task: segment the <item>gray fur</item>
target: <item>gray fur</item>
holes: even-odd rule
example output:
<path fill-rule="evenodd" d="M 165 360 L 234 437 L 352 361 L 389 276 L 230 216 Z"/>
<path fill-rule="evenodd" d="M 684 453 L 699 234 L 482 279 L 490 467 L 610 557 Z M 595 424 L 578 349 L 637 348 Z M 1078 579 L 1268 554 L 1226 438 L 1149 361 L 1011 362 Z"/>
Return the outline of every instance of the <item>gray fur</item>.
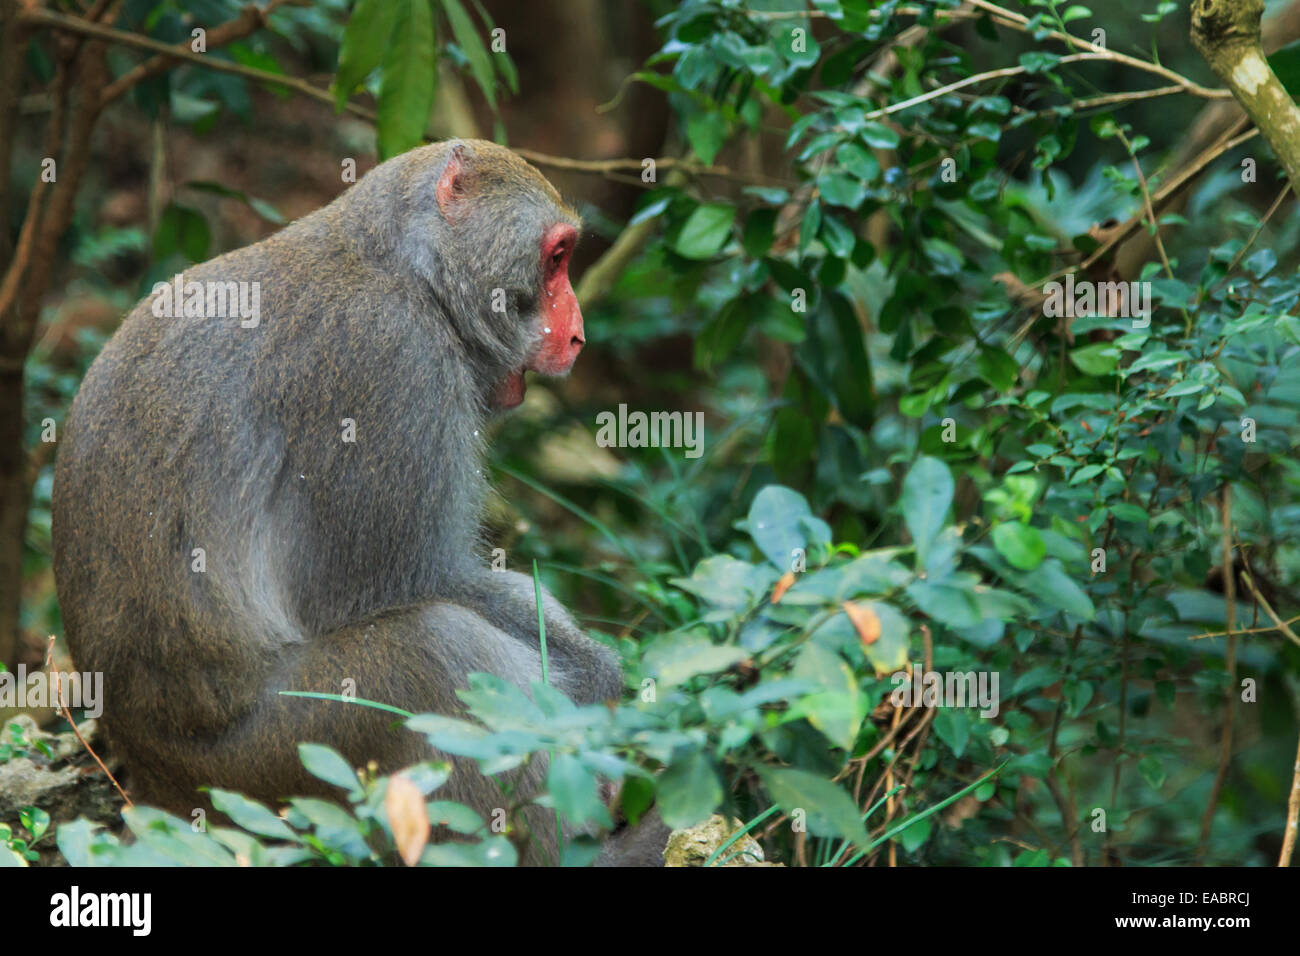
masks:
<path fill-rule="evenodd" d="M 467 215 L 446 222 L 433 193 L 453 143 L 420 148 L 382 164 L 331 204 L 261 242 L 188 269 L 185 280 L 261 282 L 261 324 L 243 329 L 235 318 L 155 318 L 148 298 L 136 306 L 88 372 L 64 429 L 54 485 L 54 565 L 66 634 L 78 668 L 105 673 L 107 731 L 130 770 L 136 798 L 185 813 L 202 802 L 195 788 L 210 784 L 266 799 L 330 792 L 301 769 L 295 746 L 302 740 L 331 744 L 357 766 L 374 759 L 386 772 L 430 756 L 422 739 L 373 709 L 278 696 L 282 688 L 338 693 L 351 678 L 359 695 L 419 712 L 460 713 L 456 690 L 472 670 L 488 670 L 523 687 L 541 675 L 532 579 L 488 571 L 481 556 L 482 439 L 494 383 L 537 348 L 538 241 L 546 227 L 578 220 L 537 172 L 500 146 L 465 142 Z M 550 597 L 544 603 L 553 682 L 582 704 L 619 696 L 620 665 Z M 499 787 L 466 762 L 458 764 L 447 795 L 486 814 L 506 803 Z M 544 767 L 535 763 L 515 782 L 526 794 L 538 787 Z M 493 288 L 507 289 L 510 315 L 490 311 Z M 191 549 L 206 549 L 207 573 L 191 571 Z M 356 420 L 356 444 L 341 441 L 344 418 Z M 544 838 L 526 859 L 545 860 L 554 849 Z M 529 821 L 549 835 L 548 813 L 533 813 Z"/>

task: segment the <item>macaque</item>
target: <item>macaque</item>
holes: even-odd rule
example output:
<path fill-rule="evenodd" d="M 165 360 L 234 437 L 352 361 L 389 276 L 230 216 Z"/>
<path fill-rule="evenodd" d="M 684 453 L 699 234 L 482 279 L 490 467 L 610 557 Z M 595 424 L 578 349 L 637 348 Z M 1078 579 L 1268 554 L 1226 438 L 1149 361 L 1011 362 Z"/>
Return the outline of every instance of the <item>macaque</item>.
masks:
<path fill-rule="evenodd" d="M 532 577 L 489 569 L 480 537 L 485 429 L 492 416 L 524 400 L 527 373 L 567 374 L 584 344 L 583 320 L 567 272 L 580 221 L 540 173 L 505 148 L 483 141 L 451 141 L 416 149 L 381 164 L 329 205 L 263 241 L 195 266 L 136 306 L 91 367 L 74 402 L 58 455 L 53 497 L 54 567 L 67 638 L 77 667 L 105 674 L 105 730 L 125 762 L 136 799 L 186 814 L 203 802 L 196 788 L 210 784 L 272 802 L 292 795 L 339 795 L 302 770 L 298 742 L 330 744 L 357 767 L 375 761 L 386 772 L 435 756 L 421 735 L 394 725 L 394 716 L 365 706 L 282 696 L 282 690 L 353 694 L 421 713 L 464 714 L 456 693 L 472 671 L 488 671 L 523 688 L 542 677 Z M 616 654 L 584 634 L 564 608 L 547 593 L 543 599 L 551 683 L 581 705 L 618 698 L 624 686 Z M 535 760 L 509 778 L 512 798 L 468 760 L 459 760 L 439 797 L 463 802 L 485 816 L 540 791 L 546 762 Z M 555 862 L 554 816 L 533 806 L 521 814 L 532 835 L 523 862 Z"/>

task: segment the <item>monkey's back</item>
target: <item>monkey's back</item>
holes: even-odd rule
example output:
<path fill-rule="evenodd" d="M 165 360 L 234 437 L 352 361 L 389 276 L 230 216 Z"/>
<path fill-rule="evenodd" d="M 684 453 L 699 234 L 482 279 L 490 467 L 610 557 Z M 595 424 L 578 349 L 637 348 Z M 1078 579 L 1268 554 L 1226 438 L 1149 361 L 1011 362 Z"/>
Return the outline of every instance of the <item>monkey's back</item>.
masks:
<path fill-rule="evenodd" d="M 349 244 L 337 226 L 348 210 L 328 207 L 266 240 L 186 270 L 185 282 L 257 282 L 262 316 L 256 328 L 242 328 L 238 318 L 158 317 L 147 298 L 136 306 L 86 374 L 60 440 L 53 495 L 54 568 L 67 638 L 78 668 L 105 673 L 106 722 L 112 735 L 129 723 L 139 759 L 147 761 L 147 727 L 155 723 L 198 740 L 221 733 L 254 707 L 280 667 L 284 651 L 374 612 L 432 598 L 465 556 L 450 543 L 474 538 L 472 519 L 445 517 L 477 515 L 477 501 L 446 501 L 478 494 L 479 414 L 474 390 L 446 357 L 459 347 L 440 322 L 420 321 L 436 304 L 407 279 L 388 274 Z"/>

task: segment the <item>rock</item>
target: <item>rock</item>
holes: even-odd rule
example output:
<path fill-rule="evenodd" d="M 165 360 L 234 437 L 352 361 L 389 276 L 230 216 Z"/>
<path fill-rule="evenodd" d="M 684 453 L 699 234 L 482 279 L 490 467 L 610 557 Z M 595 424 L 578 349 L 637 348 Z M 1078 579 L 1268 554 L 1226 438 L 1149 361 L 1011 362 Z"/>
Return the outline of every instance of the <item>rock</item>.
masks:
<path fill-rule="evenodd" d="M 16 754 L 0 765 L 0 821 L 10 825 L 16 835 L 29 836 L 19 821 L 19 812 L 26 807 L 37 807 L 50 815 L 50 832 L 36 844 L 44 865 L 61 863 L 62 859 L 57 853 L 53 834 L 59 824 L 84 817 L 92 822 L 117 827 L 121 824 L 120 813 L 123 802 L 113 785 L 73 732 L 52 733 L 41 730 L 30 716 L 22 715 L 6 721 L 0 729 L 0 741 L 16 748 Z M 97 727 L 95 720 L 87 720 L 77 725 L 81 735 L 103 755 L 101 745 L 96 743 Z M 15 724 L 19 727 L 17 744 L 10 727 Z"/>
<path fill-rule="evenodd" d="M 715 814 L 706 821 L 694 827 L 675 831 L 670 835 L 664 857 L 666 866 L 693 867 L 703 866 L 707 859 L 737 831 L 743 827 L 741 821 L 733 819 L 729 822 L 721 815 Z M 728 860 L 723 866 L 734 867 L 757 866 L 781 866 L 765 860 L 762 848 L 751 835 L 746 834 L 727 847 L 718 860 Z"/>

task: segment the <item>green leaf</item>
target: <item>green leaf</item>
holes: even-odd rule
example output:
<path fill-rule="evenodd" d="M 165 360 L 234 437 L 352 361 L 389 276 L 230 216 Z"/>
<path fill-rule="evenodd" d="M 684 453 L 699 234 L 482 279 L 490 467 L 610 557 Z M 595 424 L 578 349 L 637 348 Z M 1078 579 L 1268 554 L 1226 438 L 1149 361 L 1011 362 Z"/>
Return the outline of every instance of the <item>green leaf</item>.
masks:
<path fill-rule="evenodd" d="M 820 53 L 820 48 L 806 21 L 800 27 L 791 27 L 777 43 L 779 51 L 791 64 L 800 67 L 811 67 L 817 63 Z M 802 49 L 795 48 L 800 45 Z"/>
<path fill-rule="evenodd" d="M 712 164 L 725 141 L 727 126 L 715 113 L 700 111 L 690 115 L 687 120 L 687 137 L 692 149 L 697 153 L 700 160 L 706 164 Z"/>
<path fill-rule="evenodd" d="M 800 698 L 791 711 L 805 718 L 834 745 L 847 750 L 852 747 L 865 714 L 855 676 L 843 658 L 838 654 L 815 642 L 808 642 L 799 653 L 791 672 L 792 679 L 804 679 L 824 690 Z"/>
<path fill-rule="evenodd" d="M 1162 349 L 1145 354 L 1133 362 L 1125 371 L 1127 375 L 1132 375 L 1138 372 L 1156 370 L 1187 361 L 1189 357 L 1187 353 L 1173 350 Z"/>
<path fill-rule="evenodd" d="M 28 865 L 25 859 L 9 847 L 6 843 L 0 842 L 0 868 L 11 867 L 25 867 Z"/>
<path fill-rule="evenodd" d="M 1046 546 L 1040 532 L 1036 527 L 1018 522 L 1004 522 L 994 527 L 992 534 L 993 543 L 998 552 L 1015 567 L 1026 571 L 1031 570 L 1041 564 L 1046 555 Z"/>
<path fill-rule="evenodd" d="M 543 719 L 543 714 L 535 702 L 518 686 L 495 675 L 481 672 L 471 674 L 468 679 L 469 688 L 458 693 L 473 715 L 494 731 L 528 729 Z"/>
<path fill-rule="evenodd" d="M 706 259 L 718 253 L 730 237 L 737 209 L 727 204 L 705 204 L 697 207 L 686 220 L 675 238 L 673 248 L 676 253 L 687 259 L 698 260 Z"/>
<path fill-rule="evenodd" d="M 745 222 L 742 239 L 742 244 L 747 254 L 756 259 L 766 255 L 770 249 L 774 238 L 777 211 L 772 208 L 764 207 L 755 210 L 748 215 Z"/>
<path fill-rule="evenodd" d="M 981 378 L 1000 392 L 1010 392 L 1020 374 L 1020 366 L 1012 356 L 1006 352 L 982 346 L 976 362 L 976 368 Z"/>
<path fill-rule="evenodd" d="M 805 550 L 809 543 L 820 545 L 829 544 L 831 537 L 830 528 L 825 522 L 813 515 L 806 498 L 794 490 L 778 485 L 768 485 L 761 489 L 755 497 L 742 528 L 748 532 L 763 555 L 781 572 L 791 570 L 796 550 Z"/>
<path fill-rule="evenodd" d="M 37 807 L 31 806 L 19 809 L 19 819 L 22 824 L 31 834 L 31 839 L 33 843 L 39 840 L 48 829 L 50 822 L 50 817 L 47 811 Z"/>
<path fill-rule="evenodd" d="M 955 757 L 960 758 L 964 755 L 970 736 L 971 717 L 968 711 L 951 707 L 941 707 L 936 710 L 933 725 L 936 734 L 943 743 L 947 745 Z M 974 703 L 968 700 L 968 704 Z"/>
<path fill-rule="evenodd" d="M 900 142 L 899 134 L 889 126 L 876 122 L 867 122 L 862 129 L 862 137 L 869 146 L 875 149 L 890 150 L 897 148 Z"/>
<path fill-rule="evenodd" d="M 1119 350 L 1112 342 L 1103 342 L 1072 349 L 1069 354 L 1071 362 L 1086 375 L 1101 376 L 1112 374 L 1117 366 L 1119 357 Z"/>
<path fill-rule="evenodd" d="M 91 845 L 95 840 L 96 836 L 89 821 L 84 818 L 80 818 L 60 825 L 56 830 L 55 841 L 60 852 L 69 866 L 78 868 L 96 865 Z M 0 840 L 0 848 L 4 845 Z"/>
<path fill-rule="evenodd" d="M 923 563 L 930 547 L 942 529 L 954 495 L 954 483 L 947 465 L 939 459 L 928 457 L 919 457 L 904 480 L 901 502 L 903 516 L 916 548 L 919 559 Z"/>
<path fill-rule="evenodd" d="M 752 324 L 754 317 L 756 296 L 742 296 L 728 301 L 716 316 L 709 320 L 696 336 L 694 355 L 695 364 L 698 369 L 707 371 L 717 362 L 730 358 Z"/>
<path fill-rule="evenodd" d="M 1066 574 L 1060 561 L 1052 557 L 1023 578 L 1025 589 L 1044 603 L 1086 620 L 1093 620 L 1096 612 L 1088 596 L 1071 577 Z"/>
<path fill-rule="evenodd" d="M 1048 71 L 1060 61 L 1061 56 L 1041 51 L 1032 51 L 1021 54 L 1019 59 L 1020 64 L 1031 74 L 1044 73 Z"/>
<path fill-rule="evenodd" d="M 817 187 L 822 200 L 828 204 L 855 209 L 861 204 L 866 192 L 864 185 L 855 178 L 835 172 L 832 172 L 818 178 Z"/>
<path fill-rule="evenodd" d="M 756 582 L 756 567 L 728 555 L 714 555 L 698 563 L 690 578 L 670 578 L 672 584 L 697 596 L 710 605 L 722 611 L 739 611 L 754 601 L 757 596 L 751 588 Z M 773 582 L 777 575 L 765 566 L 761 566 Z"/>
<path fill-rule="evenodd" d="M 450 843 L 435 844 L 425 848 L 420 860 L 422 865 L 449 867 L 514 867 L 518 861 L 518 854 L 515 848 L 505 836 L 493 836 L 476 844 Z"/>
<path fill-rule="evenodd" d="M 759 766 L 757 770 L 772 798 L 787 814 L 804 816 L 809 833 L 820 836 L 837 837 L 861 846 L 866 844 L 867 836 L 861 817 L 861 811 L 845 791 L 824 777 L 800 770 Z"/>
<path fill-rule="evenodd" d="M 748 657 L 748 652 L 736 647 L 716 645 L 703 635 L 686 632 L 667 635 L 658 639 L 646 650 L 643 660 L 644 669 L 666 685 L 675 686 L 697 675 L 722 671 Z"/>
<path fill-rule="evenodd" d="M 1186 380 L 1172 386 L 1163 393 L 1163 397 L 1168 398 L 1180 397 L 1199 393 L 1211 386 L 1209 382 L 1197 380 Z"/>
<path fill-rule="evenodd" d="M 342 112 L 350 95 L 381 62 L 389 45 L 397 15 L 402 3 L 391 0 L 359 0 L 344 30 L 339 50 L 337 74 L 332 85 L 337 111 Z"/>
<path fill-rule="evenodd" d="M 472 834 L 483 828 L 483 821 L 476 812 L 462 804 L 451 801 L 430 801 L 427 806 L 430 823 L 435 826 L 442 826 L 460 834 Z"/>
<path fill-rule="evenodd" d="M 428 0 L 384 0 L 399 8 L 397 23 L 384 56 L 377 105 L 377 125 L 380 154 L 385 159 L 406 151 L 422 142 L 424 132 L 434 100 L 437 80 L 433 19 Z"/>
<path fill-rule="evenodd" d="M 1066 698 L 1069 705 L 1067 712 L 1071 717 L 1080 715 L 1092 700 L 1094 693 L 1093 685 L 1087 681 L 1079 681 L 1066 691 Z"/>
<path fill-rule="evenodd" d="M 269 202 L 250 196 L 239 190 L 228 187 L 223 184 L 213 181 L 189 181 L 184 184 L 186 187 L 219 195 L 237 200 L 246 204 L 266 220 L 281 226 L 286 223 L 285 217 Z"/>
<path fill-rule="evenodd" d="M 491 108 L 496 109 L 494 72 L 491 57 L 476 29 L 473 22 L 459 0 L 441 0 L 450 23 L 456 42 L 466 57 L 475 80 Z M 427 0 L 414 0 L 418 2 L 427 4 Z"/>
<path fill-rule="evenodd" d="M 1166 774 L 1162 764 L 1159 759 L 1153 756 L 1146 756 L 1138 762 L 1138 771 L 1153 789 L 1160 790 L 1165 782 Z"/>
<path fill-rule="evenodd" d="M 654 803 L 654 784 L 652 779 L 648 777 L 632 776 L 625 779 L 619 792 L 619 804 L 623 815 L 631 825 L 635 825 Z"/>
<path fill-rule="evenodd" d="M 867 608 L 874 612 L 881 625 L 881 638 L 862 649 L 877 675 L 893 673 L 905 667 L 907 663 L 911 625 L 908 619 L 891 605 L 881 602 L 869 601 L 864 603 Z"/>
<path fill-rule="evenodd" d="M 856 143 L 847 143 L 840 146 L 836 151 L 835 156 L 840 165 L 847 171 L 867 184 L 873 183 L 880 176 L 880 166 L 874 155 L 862 146 Z"/>
<path fill-rule="evenodd" d="M 923 819 L 909 826 L 899 834 L 904 850 L 910 853 L 916 852 L 929 838 L 931 831 L 931 820 Z"/>
<path fill-rule="evenodd" d="M 206 219 L 198 210 L 171 202 L 164 210 L 154 236 L 154 258 L 163 259 L 178 250 L 193 262 L 201 262 L 207 259 L 210 245 L 210 230 Z"/>
<path fill-rule="evenodd" d="M 289 803 L 293 811 L 297 812 L 313 828 L 331 830 L 357 829 L 360 824 L 358 820 L 337 804 L 330 801 L 313 798 L 291 798 Z"/>
<path fill-rule="evenodd" d="M 1109 506 L 1111 512 L 1117 520 L 1145 525 L 1149 519 L 1148 513 L 1142 508 L 1134 504 L 1123 502 L 1116 502 Z"/>
<path fill-rule="evenodd" d="M 926 615 L 953 628 L 967 628 L 978 624 L 981 618 L 979 607 L 967 585 L 937 584 L 923 578 L 912 582 L 906 589 L 907 594 Z"/>
<path fill-rule="evenodd" d="M 1105 466 L 1100 464 L 1090 464 L 1077 469 L 1070 477 L 1069 484 L 1074 485 L 1081 484 L 1092 479 L 1105 470 Z"/>
<path fill-rule="evenodd" d="M 850 227 L 833 215 L 826 215 L 823 220 L 820 237 L 832 255 L 842 259 L 848 259 L 856 248 L 857 238 Z M 861 340 L 862 336 L 860 329 L 857 339 Z"/>
<path fill-rule="evenodd" d="M 218 789 L 212 789 L 210 795 L 213 805 L 217 810 L 230 818 L 237 826 L 259 836 L 285 840 L 296 840 L 300 837 L 276 814 L 268 808 L 237 793 Z"/>
<path fill-rule="evenodd" d="M 350 792 L 359 791 L 359 784 L 356 772 L 341 755 L 327 746 L 311 743 L 299 743 L 298 750 L 300 759 L 308 772 L 319 779 Z"/>
<path fill-rule="evenodd" d="M 592 821 L 609 828 L 612 824 L 607 809 L 599 797 L 597 776 L 574 755 L 569 753 L 557 753 L 550 762 L 547 777 L 547 788 L 555 807 L 569 823 L 578 825 Z"/>
<path fill-rule="evenodd" d="M 696 749 L 683 756 L 676 755 L 656 781 L 657 804 L 662 819 L 670 828 L 679 829 L 695 825 L 707 818 L 723 799 L 723 789 L 712 760 L 702 750 Z"/>

